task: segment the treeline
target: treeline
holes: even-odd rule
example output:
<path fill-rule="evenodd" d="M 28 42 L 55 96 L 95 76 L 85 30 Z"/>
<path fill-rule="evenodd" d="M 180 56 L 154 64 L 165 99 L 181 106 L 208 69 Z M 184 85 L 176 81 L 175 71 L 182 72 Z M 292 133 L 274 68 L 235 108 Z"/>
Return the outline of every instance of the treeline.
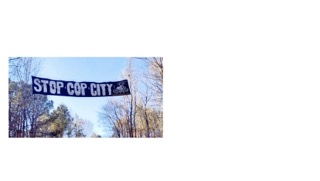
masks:
<path fill-rule="evenodd" d="M 101 122 L 112 132 L 112 137 L 122 138 L 123 137 L 163 137 L 163 107 L 162 109 L 163 101 L 163 57 L 152 57 L 150 58 L 130 58 L 127 66 L 123 73 L 123 78 L 128 79 L 131 93 L 131 95 L 123 96 L 121 98 L 110 100 L 104 105 L 100 113 Z M 146 67 L 142 69 L 137 68 L 134 64 L 138 61 L 142 62 Z"/>
<path fill-rule="evenodd" d="M 30 80 L 32 75 L 36 75 L 40 69 L 40 63 L 37 59 L 29 57 L 16 57 L 14 58 L 9 58 L 9 133 L 9 137 L 85 137 L 91 135 L 86 135 L 93 127 L 92 123 L 86 120 L 81 119 L 76 115 L 73 117 L 71 116 L 67 106 L 62 104 L 53 110 L 53 101 L 49 100 L 46 95 L 32 94 L 32 89 Z M 102 137 L 92 133 L 91 137 Z"/>

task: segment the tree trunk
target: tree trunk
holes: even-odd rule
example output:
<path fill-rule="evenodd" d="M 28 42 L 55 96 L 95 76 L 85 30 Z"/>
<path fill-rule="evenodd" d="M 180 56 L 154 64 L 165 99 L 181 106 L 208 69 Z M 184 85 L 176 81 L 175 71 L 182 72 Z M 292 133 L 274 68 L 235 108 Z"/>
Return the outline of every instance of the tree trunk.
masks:
<path fill-rule="evenodd" d="M 146 108 L 145 111 L 145 121 L 146 119 L 147 132 L 146 137 L 149 138 L 150 137 L 150 133 L 149 122 Z"/>

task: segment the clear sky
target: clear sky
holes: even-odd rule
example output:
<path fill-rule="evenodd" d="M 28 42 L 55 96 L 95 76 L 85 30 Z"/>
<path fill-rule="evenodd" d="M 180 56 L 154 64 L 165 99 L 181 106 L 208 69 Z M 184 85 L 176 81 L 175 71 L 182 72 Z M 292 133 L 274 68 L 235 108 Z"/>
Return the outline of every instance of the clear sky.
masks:
<path fill-rule="evenodd" d="M 41 58 L 41 70 L 38 76 L 40 77 L 59 80 L 74 81 L 102 82 L 115 81 L 121 80 L 121 74 L 127 63 L 128 58 L 118 58 L 120 57 L 112 58 L 97 58 L 99 57 L 89 58 L 79 57 L 73 58 L 67 57 L 69 58 Z M 114 99 L 117 97 L 76 97 L 54 96 L 48 96 L 49 99 L 54 101 L 54 109 L 62 103 L 66 105 L 69 109 L 73 117 L 76 113 L 81 118 L 88 120 L 92 122 L 94 126 L 94 132 L 103 136 L 109 136 L 111 133 L 107 134 L 99 125 L 99 117 L 97 113 L 101 111 L 101 107 L 105 104 L 108 99 Z"/>

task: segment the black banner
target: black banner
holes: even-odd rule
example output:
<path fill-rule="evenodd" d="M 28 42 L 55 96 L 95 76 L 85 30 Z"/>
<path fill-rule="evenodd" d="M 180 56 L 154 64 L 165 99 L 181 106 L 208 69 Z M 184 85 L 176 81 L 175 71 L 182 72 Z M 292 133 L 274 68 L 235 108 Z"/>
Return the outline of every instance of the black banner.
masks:
<path fill-rule="evenodd" d="M 103 82 L 99 83 L 95 82 L 81 82 L 69 81 L 55 80 L 44 78 L 32 76 L 32 80 L 33 94 L 39 94 L 50 95 L 63 96 L 86 97 L 95 97 L 112 96 L 129 95 L 130 93 L 129 85 L 127 80 L 118 81 L 114 82 Z"/>

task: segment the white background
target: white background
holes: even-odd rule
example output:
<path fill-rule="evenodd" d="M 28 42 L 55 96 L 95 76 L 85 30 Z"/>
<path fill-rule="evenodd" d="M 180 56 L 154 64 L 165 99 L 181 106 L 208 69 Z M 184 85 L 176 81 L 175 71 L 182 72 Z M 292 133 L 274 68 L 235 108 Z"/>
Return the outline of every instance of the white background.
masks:
<path fill-rule="evenodd" d="M 112 3 L 103 1 L 59 1 L 49 2 L 37 0 L 21 1 L 10 0 L 0 2 L 0 41 L 1 79 L 0 168 L 0 180 L 162 180 L 308 180 L 320 180 L 320 162 L 319 131 L 320 111 L 319 60 L 320 49 L 319 3 L 315 1 L 218 1 L 156 2 L 136 0 L 117 1 Z M 8 134 L 7 61 L 9 56 L 80 56 L 163 56 L 165 69 L 164 96 L 164 139 L 9 139 Z"/>

